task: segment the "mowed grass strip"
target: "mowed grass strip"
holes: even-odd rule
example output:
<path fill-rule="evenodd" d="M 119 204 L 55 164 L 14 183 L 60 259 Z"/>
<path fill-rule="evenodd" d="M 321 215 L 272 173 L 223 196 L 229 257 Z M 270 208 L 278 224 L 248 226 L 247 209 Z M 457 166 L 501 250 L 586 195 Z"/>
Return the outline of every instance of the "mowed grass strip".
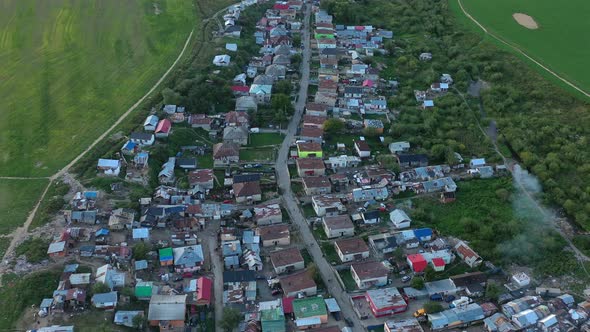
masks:
<path fill-rule="evenodd" d="M 274 161 L 276 157 L 275 149 L 271 147 L 269 148 L 244 148 L 240 149 L 240 161 L 253 162 L 265 162 Z"/>
<path fill-rule="evenodd" d="M 590 2 L 583 0 L 574 0 L 558 2 L 547 0 L 523 0 L 519 1 L 503 0 L 490 1 L 468 0 L 460 0 L 465 10 L 490 31 L 519 48 L 560 75 L 571 81 L 586 91 L 590 91 L 590 50 L 587 34 L 590 29 L 590 21 L 587 16 L 590 11 Z M 515 13 L 522 13 L 530 16 L 540 25 L 538 29 L 528 29 L 518 24 L 512 16 Z M 451 6 L 458 16 L 465 16 L 454 0 Z M 475 28 L 475 24 L 469 20 L 470 25 Z"/>
<path fill-rule="evenodd" d="M 256 134 L 250 134 L 249 141 L 249 146 L 254 147 L 274 145 L 279 145 L 283 142 L 284 138 L 283 134 L 275 133 L 258 133 Z"/>
<path fill-rule="evenodd" d="M 2 211 L 2 215 L 0 219 L 0 234 L 7 234 L 23 224 L 31 210 L 38 200 L 48 183 L 48 180 L 42 179 L 33 179 L 29 180 L 0 180 L 0 211 Z"/>
<path fill-rule="evenodd" d="M 83 0 L 68 1 L 20 0 L 0 0 L 0 107 L 0 176 L 47 176 L 54 173 L 72 159 L 105 130 L 150 88 L 175 60 L 192 28 L 195 18 L 195 10 L 191 0 Z"/>

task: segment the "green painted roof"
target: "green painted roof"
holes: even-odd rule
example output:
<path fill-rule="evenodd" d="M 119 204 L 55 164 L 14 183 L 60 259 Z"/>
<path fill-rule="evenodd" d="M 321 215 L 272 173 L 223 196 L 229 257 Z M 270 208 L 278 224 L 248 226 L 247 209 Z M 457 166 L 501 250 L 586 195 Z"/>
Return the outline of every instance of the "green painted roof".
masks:
<path fill-rule="evenodd" d="M 260 310 L 260 317 L 262 329 L 263 332 L 286 332 L 285 323 L 285 319 L 284 314 L 281 308 L 274 308 L 276 309 Z"/>
<path fill-rule="evenodd" d="M 316 316 L 327 315 L 327 311 L 325 303 L 323 298 L 319 297 L 309 297 L 311 298 L 297 299 L 293 300 L 293 308 L 296 319 L 303 318 L 314 317 Z"/>
<path fill-rule="evenodd" d="M 151 297 L 152 293 L 152 283 L 150 282 L 141 282 L 143 283 L 138 283 L 135 288 L 135 296 L 144 298 L 147 297 Z"/>
<path fill-rule="evenodd" d="M 262 310 L 260 312 L 260 321 L 265 321 L 284 320 L 284 314 L 281 308 L 274 308 L 276 309 L 272 309 Z"/>
<path fill-rule="evenodd" d="M 284 332 L 286 331 L 285 324 L 284 320 L 282 321 L 262 321 L 261 324 L 262 328 L 262 332 Z"/>
<path fill-rule="evenodd" d="M 171 248 L 161 248 L 163 249 L 159 249 L 159 254 L 160 260 L 166 260 L 173 259 L 173 249 Z"/>

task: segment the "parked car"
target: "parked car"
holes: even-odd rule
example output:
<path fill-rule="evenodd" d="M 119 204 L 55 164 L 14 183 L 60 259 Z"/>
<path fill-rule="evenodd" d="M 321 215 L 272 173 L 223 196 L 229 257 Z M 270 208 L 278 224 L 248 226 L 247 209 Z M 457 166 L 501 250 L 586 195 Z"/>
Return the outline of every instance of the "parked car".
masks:
<path fill-rule="evenodd" d="M 413 278 L 411 276 L 405 275 L 407 276 L 403 276 L 401 279 L 403 283 L 404 281 L 404 283 L 409 281 Z"/>
<path fill-rule="evenodd" d="M 457 298 L 453 295 L 449 295 L 447 296 L 446 296 L 444 300 L 445 300 L 445 302 L 449 303 L 455 300 Z"/>
<path fill-rule="evenodd" d="M 347 326 L 352 327 L 354 326 L 354 322 L 349 318 L 345 318 L 345 323 L 346 321 Z"/>
<path fill-rule="evenodd" d="M 435 301 L 443 301 L 443 296 L 441 294 L 437 293 L 438 294 L 434 294 L 430 296 L 430 300 Z"/>

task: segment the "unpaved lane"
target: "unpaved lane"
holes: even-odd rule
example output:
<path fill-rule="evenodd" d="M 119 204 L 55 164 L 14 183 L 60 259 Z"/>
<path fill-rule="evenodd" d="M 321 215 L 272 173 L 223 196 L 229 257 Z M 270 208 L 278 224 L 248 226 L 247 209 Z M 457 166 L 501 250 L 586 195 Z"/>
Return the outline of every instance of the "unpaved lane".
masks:
<path fill-rule="evenodd" d="M 589 93 L 573 83 L 558 74 L 530 56 L 526 53 L 519 47 L 512 44 L 506 41 L 500 37 L 486 29 L 484 26 L 465 10 L 461 0 L 457 0 L 460 7 L 465 16 L 473 22 L 486 34 L 517 52 L 528 59 L 548 73 L 577 91 L 582 94 L 588 98 L 590 98 L 590 93 Z"/>

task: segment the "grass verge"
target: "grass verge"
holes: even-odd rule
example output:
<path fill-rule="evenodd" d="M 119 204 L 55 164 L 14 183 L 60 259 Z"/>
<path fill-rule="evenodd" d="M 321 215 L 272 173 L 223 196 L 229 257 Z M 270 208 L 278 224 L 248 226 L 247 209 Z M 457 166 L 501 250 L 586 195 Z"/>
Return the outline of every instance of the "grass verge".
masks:
<path fill-rule="evenodd" d="M 0 180 L 0 211 L 2 211 L 2 221 L 0 224 L 0 234 L 7 234 L 23 224 L 35 204 L 39 198 L 48 182 L 48 180 L 42 179 L 33 179 L 29 180 Z"/>

